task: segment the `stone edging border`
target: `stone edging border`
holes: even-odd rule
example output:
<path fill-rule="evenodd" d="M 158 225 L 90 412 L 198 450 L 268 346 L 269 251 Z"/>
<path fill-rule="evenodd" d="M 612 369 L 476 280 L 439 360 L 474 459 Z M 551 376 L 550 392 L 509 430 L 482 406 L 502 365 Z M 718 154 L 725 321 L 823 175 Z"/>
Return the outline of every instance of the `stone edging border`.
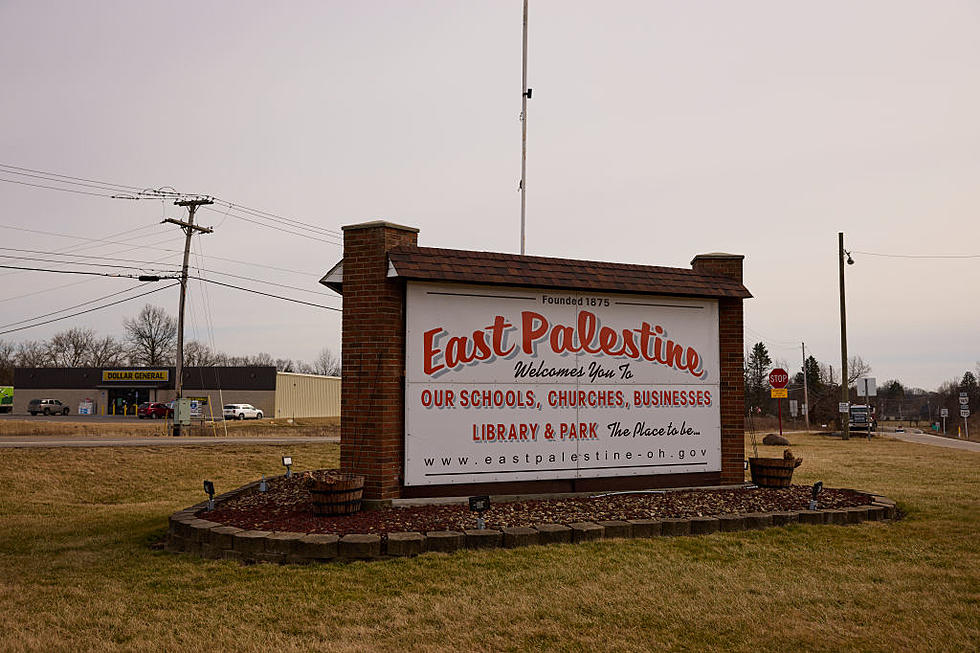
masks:
<path fill-rule="evenodd" d="M 304 564 L 335 561 L 370 560 L 419 555 L 426 552 L 452 552 L 464 549 L 514 548 L 522 546 L 582 542 L 610 538 L 646 538 L 662 536 L 686 536 L 759 529 L 796 523 L 849 525 L 869 521 L 893 520 L 899 517 L 895 502 L 885 497 L 867 492 L 859 492 L 872 499 L 871 505 L 841 509 L 809 510 L 765 513 L 729 514 L 701 517 L 588 522 L 564 524 L 540 524 L 534 527 L 509 527 L 479 530 L 387 533 L 387 539 L 375 534 L 315 534 L 246 530 L 198 518 L 197 513 L 208 506 L 205 502 L 171 514 L 165 547 L 167 551 L 188 553 L 210 559 L 231 559 L 246 563 Z M 257 481 L 215 497 L 216 505 L 258 485 Z"/>

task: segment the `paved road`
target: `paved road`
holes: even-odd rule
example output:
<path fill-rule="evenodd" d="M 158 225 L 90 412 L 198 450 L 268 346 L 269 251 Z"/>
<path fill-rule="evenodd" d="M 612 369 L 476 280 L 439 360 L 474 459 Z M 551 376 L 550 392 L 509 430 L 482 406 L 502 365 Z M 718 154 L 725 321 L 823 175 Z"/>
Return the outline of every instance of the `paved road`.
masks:
<path fill-rule="evenodd" d="M 91 439 L 73 438 L 69 439 L 64 436 L 0 436 L 0 448 L 67 448 L 90 447 L 133 447 L 255 445 L 288 444 L 339 443 L 339 437 L 173 437 L 138 438 L 124 439 Z"/>
<path fill-rule="evenodd" d="M 140 419 L 135 416 L 123 416 L 99 415 L 83 416 L 72 413 L 66 416 L 44 416 L 42 415 L 32 416 L 28 414 L 0 414 L 0 420 L 18 420 L 34 422 L 68 422 L 82 424 L 98 423 L 103 424 L 158 423 L 162 423 L 162 420 L 147 419 Z"/>
<path fill-rule="evenodd" d="M 967 441 L 924 433 L 920 431 L 914 432 L 908 431 L 904 433 L 884 432 L 884 436 L 897 439 L 908 442 L 965 450 L 980 452 L 980 443 Z"/>

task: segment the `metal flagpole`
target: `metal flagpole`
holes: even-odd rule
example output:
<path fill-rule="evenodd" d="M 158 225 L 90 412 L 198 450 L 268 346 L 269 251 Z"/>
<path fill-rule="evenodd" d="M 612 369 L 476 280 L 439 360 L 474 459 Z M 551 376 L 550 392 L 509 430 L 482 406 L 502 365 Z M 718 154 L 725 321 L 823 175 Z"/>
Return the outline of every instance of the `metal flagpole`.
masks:
<path fill-rule="evenodd" d="M 520 254 L 525 255 L 526 203 L 525 199 L 526 187 L 526 151 L 527 129 L 527 101 L 532 94 L 527 85 L 527 47 L 528 25 L 528 0 L 524 0 L 523 7 L 523 43 L 522 66 L 522 105 L 521 116 L 522 130 L 521 179 L 520 183 L 521 201 L 521 221 L 520 244 Z"/>

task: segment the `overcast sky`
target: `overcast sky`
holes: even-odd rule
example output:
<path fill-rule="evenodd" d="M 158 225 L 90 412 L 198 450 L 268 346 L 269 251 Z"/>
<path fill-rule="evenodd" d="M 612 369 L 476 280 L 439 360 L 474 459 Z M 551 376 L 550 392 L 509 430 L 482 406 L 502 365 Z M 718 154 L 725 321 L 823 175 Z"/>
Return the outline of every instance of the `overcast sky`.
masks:
<path fill-rule="evenodd" d="M 870 363 L 879 382 L 894 377 L 929 390 L 980 361 L 980 258 L 893 258 L 867 254 L 980 255 L 980 83 L 980 4 L 973 2 L 586 2 L 530 0 L 527 247 L 529 254 L 686 267 L 696 253 L 721 251 L 745 254 L 746 342 L 766 341 L 775 357 L 798 369 L 801 340 L 819 360 L 840 366 L 836 232 L 843 231 L 856 263 L 847 269 L 849 349 Z M 197 215 L 216 232 L 198 238 L 204 268 L 298 288 L 286 288 L 205 272 L 215 280 L 331 306 L 342 302 L 316 282 L 340 257 L 339 226 L 381 218 L 419 228 L 421 245 L 516 252 L 519 247 L 521 1 L 372 2 L 59 2 L 0 0 L 0 163 L 118 184 L 205 194 L 319 227 L 269 228 L 245 221 L 224 206 Z M 119 200 L 0 182 L 1 264 L 70 267 L 8 257 L 45 257 L 16 248 L 179 264 L 182 234 L 159 220 L 186 215 L 168 202 Z M 211 340 L 224 352 L 312 360 L 323 346 L 339 349 L 340 314 L 220 287 L 191 285 L 188 339 Z M 136 281 L 0 270 L 0 324 L 6 325 L 134 287 Z M 123 317 L 137 313 L 144 299 L 1 337 L 9 340 L 43 339 L 71 325 L 121 335 Z M 145 299 L 176 312 L 177 290 L 168 288 Z M 52 185 L 5 168 L 0 179 Z"/>

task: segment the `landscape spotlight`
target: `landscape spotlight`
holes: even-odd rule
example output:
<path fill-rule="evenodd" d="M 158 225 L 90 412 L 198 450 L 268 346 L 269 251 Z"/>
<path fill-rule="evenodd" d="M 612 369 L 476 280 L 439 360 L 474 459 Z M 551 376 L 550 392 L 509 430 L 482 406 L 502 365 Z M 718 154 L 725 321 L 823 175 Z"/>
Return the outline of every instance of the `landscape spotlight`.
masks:
<path fill-rule="evenodd" d="M 286 467 L 287 471 L 286 474 L 286 478 L 291 478 L 292 476 L 291 470 L 292 460 L 291 456 L 282 456 L 282 464 Z"/>
<path fill-rule="evenodd" d="M 204 490 L 209 497 L 208 504 L 208 511 L 214 510 L 214 494 L 215 492 L 213 482 L 209 480 L 204 480 L 203 484 Z"/>
<path fill-rule="evenodd" d="M 811 500 L 809 504 L 809 510 L 817 510 L 817 497 L 823 489 L 823 485 L 822 481 L 818 481 L 813 485 L 812 490 L 812 495 Z"/>
<path fill-rule="evenodd" d="M 259 488 L 259 492 L 263 493 L 267 491 L 267 483 L 263 473 L 260 481 Z"/>
<path fill-rule="evenodd" d="M 477 528 L 481 530 L 485 528 L 485 523 L 483 517 L 483 513 L 490 508 L 490 497 L 485 495 L 481 496 L 469 497 L 469 504 L 470 510 L 477 513 Z"/>

